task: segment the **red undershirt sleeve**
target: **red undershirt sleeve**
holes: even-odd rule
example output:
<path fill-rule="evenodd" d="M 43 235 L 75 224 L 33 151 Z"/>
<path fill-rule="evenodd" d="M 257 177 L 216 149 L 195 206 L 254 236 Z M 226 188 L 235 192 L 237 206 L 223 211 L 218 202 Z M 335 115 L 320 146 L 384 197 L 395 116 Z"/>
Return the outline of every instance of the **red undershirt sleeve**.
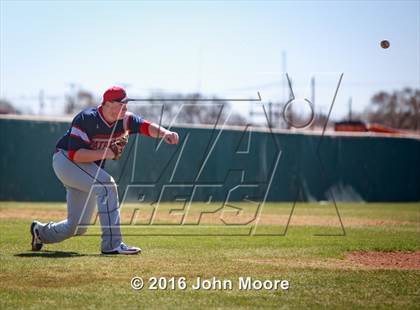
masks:
<path fill-rule="evenodd" d="M 139 132 L 144 135 L 147 136 L 151 136 L 149 130 L 149 128 L 151 124 L 151 122 L 146 120 L 142 120 L 144 121 L 140 124 Z"/>
<path fill-rule="evenodd" d="M 146 136 L 150 136 L 149 126 L 153 123 L 149 121 L 144 119 L 138 115 L 131 113 L 126 117 L 128 117 L 126 121 L 126 127 L 128 130 L 130 134 L 141 134 Z"/>
<path fill-rule="evenodd" d="M 74 161 L 74 157 L 76 152 L 78 151 L 76 150 L 69 150 L 68 153 L 69 159 L 73 161 Z"/>

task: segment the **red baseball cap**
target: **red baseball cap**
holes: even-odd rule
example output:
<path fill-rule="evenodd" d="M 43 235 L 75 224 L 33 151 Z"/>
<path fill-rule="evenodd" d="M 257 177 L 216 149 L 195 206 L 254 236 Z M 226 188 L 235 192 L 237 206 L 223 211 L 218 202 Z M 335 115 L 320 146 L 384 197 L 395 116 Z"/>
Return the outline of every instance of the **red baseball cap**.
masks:
<path fill-rule="evenodd" d="M 113 86 L 105 91 L 103 95 L 103 99 L 102 104 L 108 101 L 116 101 L 121 102 L 125 99 L 127 99 L 126 91 L 121 87 L 115 86 Z"/>

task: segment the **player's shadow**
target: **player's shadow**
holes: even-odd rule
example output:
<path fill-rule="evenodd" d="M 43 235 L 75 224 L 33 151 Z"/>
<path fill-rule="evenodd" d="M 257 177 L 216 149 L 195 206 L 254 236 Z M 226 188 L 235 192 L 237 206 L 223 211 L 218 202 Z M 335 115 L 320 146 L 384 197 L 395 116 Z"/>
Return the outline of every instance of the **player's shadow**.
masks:
<path fill-rule="evenodd" d="M 60 258 L 79 257 L 86 256 L 85 254 L 81 254 L 76 252 L 53 251 L 42 251 L 38 252 L 28 252 L 15 254 L 14 256 L 21 257 L 39 257 L 56 258 Z"/>

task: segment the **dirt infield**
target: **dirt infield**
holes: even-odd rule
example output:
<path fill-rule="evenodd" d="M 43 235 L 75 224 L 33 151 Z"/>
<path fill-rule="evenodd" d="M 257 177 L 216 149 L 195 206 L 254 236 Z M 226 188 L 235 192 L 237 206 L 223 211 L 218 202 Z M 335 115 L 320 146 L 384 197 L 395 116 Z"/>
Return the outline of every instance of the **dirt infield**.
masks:
<path fill-rule="evenodd" d="M 58 221 L 66 218 L 68 213 L 64 204 L 61 209 L 11 208 L 6 208 L 0 209 L 0 219 L 26 219 L 29 221 L 33 219 L 37 219 L 41 221 Z M 339 217 L 335 216 L 293 215 L 290 219 L 289 226 L 333 226 L 340 227 Z M 343 217 L 342 220 L 344 227 L 384 226 L 418 224 L 419 220 L 407 221 L 385 220 L 364 219 L 351 217 Z M 247 221 L 240 217 L 239 222 L 237 217 L 228 215 L 222 217 L 219 212 L 214 214 L 206 214 L 201 217 L 200 223 L 204 225 L 224 225 L 222 219 L 230 224 L 251 224 L 255 219 L 252 215 L 247 217 Z M 139 225 L 149 224 L 152 213 L 150 208 L 147 213 L 139 213 L 134 222 L 131 222 L 133 215 L 133 209 L 121 210 L 121 220 L 123 224 L 141 224 Z M 260 216 L 258 223 L 261 225 L 273 225 L 286 226 L 289 220 L 289 215 L 281 215 L 269 214 Z M 155 223 L 162 221 L 169 223 L 176 223 L 180 222 L 180 216 L 174 215 L 170 215 L 166 212 L 155 216 Z M 187 217 L 187 222 L 194 219 L 198 220 L 198 215 L 196 214 Z M 95 213 L 94 219 L 97 213 Z"/>
<path fill-rule="evenodd" d="M 377 252 L 357 251 L 357 252 L 346 253 L 346 259 L 354 263 L 372 268 L 397 269 L 420 269 L 420 251 L 412 252 Z"/>
<path fill-rule="evenodd" d="M 320 260 L 321 259 L 294 258 L 256 259 L 247 258 L 243 259 L 234 259 L 239 262 L 261 265 L 274 265 L 286 268 L 288 267 L 299 268 L 315 268 L 356 270 L 365 269 L 420 269 L 420 251 L 414 252 L 394 252 L 364 251 L 358 251 L 354 252 L 350 252 L 345 255 L 345 259 L 332 259 L 332 258 Z"/>

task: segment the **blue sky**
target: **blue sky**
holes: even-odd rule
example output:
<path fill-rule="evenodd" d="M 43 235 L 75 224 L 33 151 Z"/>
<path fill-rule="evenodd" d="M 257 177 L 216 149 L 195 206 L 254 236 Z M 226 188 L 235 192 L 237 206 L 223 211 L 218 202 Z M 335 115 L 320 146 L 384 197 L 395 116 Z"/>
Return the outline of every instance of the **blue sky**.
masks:
<path fill-rule="evenodd" d="M 293 80 L 295 95 L 302 97 L 309 97 L 309 80 L 314 75 L 316 79 L 316 109 L 326 111 L 330 103 L 340 73 L 345 73 L 333 115 L 340 117 L 346 113 L 348 97 L 352 96 L 354 109 L 361 110 L 367 105 L 372 94 L 380 90 L 392 90 L 407 86 L 418 87 L 420 83 L 420 1 L 327 1 L 213 2 L 72 1 L 1 1 L 0 56 L 0 97 L 8 99 L 24 110 L 37 112 L 36 98 L 41 88 L 49 96 L 62 96 L 69 91 L 69 83 L 74 83 L 98 96 L 110 85 L 127 83 L 129 95 L 141 96 L 158 89 L 184 93 L 197 91 L 221 97 L 254 97 L 259 90 L 264 100 L 284 101 L 282 86 L 284 82 L 282 52 L 286 51 L 287 71 Z M 388 39 L 392 46 L 386 50 L 379 48 L 381 39 Z M 49 109 L 55 113 L 60 112 L 60 99 Z"/>

